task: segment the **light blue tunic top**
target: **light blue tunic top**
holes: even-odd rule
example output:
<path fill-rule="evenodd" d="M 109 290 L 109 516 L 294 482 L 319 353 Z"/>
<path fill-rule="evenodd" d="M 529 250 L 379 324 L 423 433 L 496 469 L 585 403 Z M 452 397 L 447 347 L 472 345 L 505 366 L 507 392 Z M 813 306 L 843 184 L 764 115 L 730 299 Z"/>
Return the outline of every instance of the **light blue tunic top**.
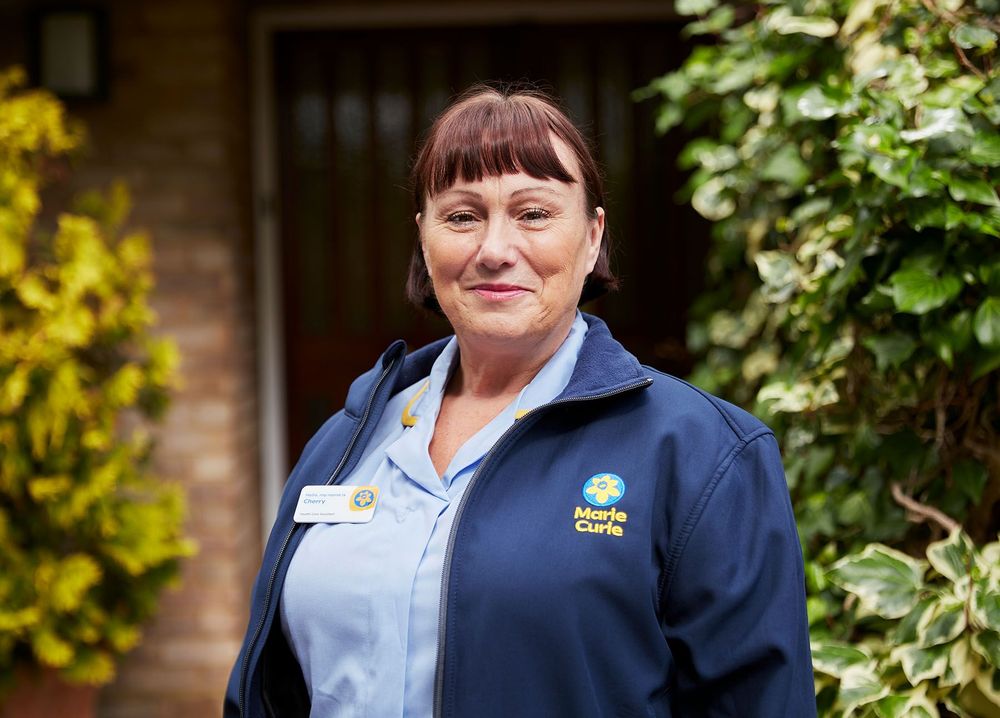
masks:
<path fill-rule="evenodd" d="M 290 563 L 280 601 L 281 626 L 301 667 L 310 694 L 313 718 L 353 718 L 426 717 L 432 714 L 438 638 L 439 603 L 446 546 L 457 506 L 477 466 L 496 441 L 524 412 L 551 401 L 563 391 L 575 367 L 588 326 L 578 311 L 567 339 L 515 400 L 460 448 L 442 476 L 438 476 L 429 456 L 429 447 L 445 387 L 458 357 L 458 344 L 453 337 L 433 365 L 429 377 L 392 396 L 356 468 L 341 482 L 346 485 L 373 485 L 380 488 L 374 517 L 369 523 L 311 524 Z M 416 421 L 403 422 L 404 411 Z"/>

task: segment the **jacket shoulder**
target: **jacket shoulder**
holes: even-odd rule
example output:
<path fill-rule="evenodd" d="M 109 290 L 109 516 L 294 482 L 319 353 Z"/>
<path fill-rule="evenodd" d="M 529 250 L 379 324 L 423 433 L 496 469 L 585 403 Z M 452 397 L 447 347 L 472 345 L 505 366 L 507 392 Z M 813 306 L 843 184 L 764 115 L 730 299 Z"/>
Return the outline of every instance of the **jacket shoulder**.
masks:
<path fill-rule="evenodd" d="M 698 426 L 705 428 L 714 427 L 735 442 L 747 442 L 764 433 L 771 433 L 771 429 L 759 419 L 748 412 L 677 377 L 643 365 L 646 375 L 653 379 L 653 383 L 647 390 L 657 406 L 691 428 Z"/>

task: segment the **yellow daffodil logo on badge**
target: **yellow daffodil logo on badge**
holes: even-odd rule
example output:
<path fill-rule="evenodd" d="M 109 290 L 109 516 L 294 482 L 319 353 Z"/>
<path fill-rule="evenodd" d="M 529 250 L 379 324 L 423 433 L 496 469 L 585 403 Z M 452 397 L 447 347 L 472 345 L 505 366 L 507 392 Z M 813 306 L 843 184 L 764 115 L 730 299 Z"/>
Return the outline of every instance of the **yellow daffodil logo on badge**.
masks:
<path fill-rule="evenodd" d="M 625 483 L 618 475 L 607 473 L 601 473 L 593 476 L 584 483 L 583 490 L 583 496 L 587 502 L 595 506 L 603 507 L 615 504 L 622 498 L 625 492 Z"/>
<path fill-rule="evenodd" d="M 350 509 L 353 511 L 360 511 L 368 509 L 375 502 L 377 495 L 377 489 L 373 487 L 360 487 L 353 492 L 350 501 Z"/>

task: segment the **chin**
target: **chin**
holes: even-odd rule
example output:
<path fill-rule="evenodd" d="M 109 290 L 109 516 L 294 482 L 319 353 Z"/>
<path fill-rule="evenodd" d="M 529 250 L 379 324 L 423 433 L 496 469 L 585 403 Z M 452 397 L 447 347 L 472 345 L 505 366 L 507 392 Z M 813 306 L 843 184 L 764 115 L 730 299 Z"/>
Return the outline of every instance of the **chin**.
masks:
<path fill-rule="evenodd" d="M 568 328 L 576 311 L 576 303 L 565 306 L 532 301 L 535 296 L 523 297 L 513 301 L 486 305 L 460 297 L 454 302 L 449 295 L 441 305 L 442 309 L 459 339 L 495 346 L 495 351 L 508 355 L 517 345 L 518 351 L 531 353 L 533 344 L 545 343 L 546 338 L 551 334 Z"/>
<path fill-rule="evenodd" d="M 494 342 L 510 342 L 522 339 L 536 339 L 545 334 L 546 328 L 530 317 L 501 313 L 487 313 L 474 317 L 463 317 L 460 322 L 451 322 L 457 335 L 473 338 L 479 341 Z"/>

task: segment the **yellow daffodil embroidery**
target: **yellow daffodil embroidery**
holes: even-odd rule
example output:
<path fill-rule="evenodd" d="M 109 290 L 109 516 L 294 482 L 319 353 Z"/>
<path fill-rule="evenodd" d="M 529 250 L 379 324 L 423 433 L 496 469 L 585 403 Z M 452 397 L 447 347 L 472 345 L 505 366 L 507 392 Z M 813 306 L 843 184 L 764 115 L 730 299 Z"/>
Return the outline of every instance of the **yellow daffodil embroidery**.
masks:
<path fill-rule="evenodd" d="M 607 473 L 601 473 L 588 478 L 583 487 L 583 498 L 592 505 L 600 507 L 610 506 L 616 503 L 625 495 L 625 483 L 618 475 Z"/>
<path fill-rule="evenodd" d="M 353 492 L 351 497 L 350 506 L 350 511 L 362 511 L 367 509 L 373 505 L 377 499 L 378 488 L 374 487 L 360 487 Z"/>
<path fill-rule="evenodd" d="M 603 535 L 611 537 L 622 537 L 624 533 L 624 526 L 628 519 L 628 514 L 615 508 L 608 508 L 622 499 L 626 490 L 625 482 L 619 475 L 608 473 L 598 473 L 586 480 L 582 491 L 583 497 L 591 506 L 584 507 L 576 506 L 573 513 L 574 529 L 580 533 Z"/>

